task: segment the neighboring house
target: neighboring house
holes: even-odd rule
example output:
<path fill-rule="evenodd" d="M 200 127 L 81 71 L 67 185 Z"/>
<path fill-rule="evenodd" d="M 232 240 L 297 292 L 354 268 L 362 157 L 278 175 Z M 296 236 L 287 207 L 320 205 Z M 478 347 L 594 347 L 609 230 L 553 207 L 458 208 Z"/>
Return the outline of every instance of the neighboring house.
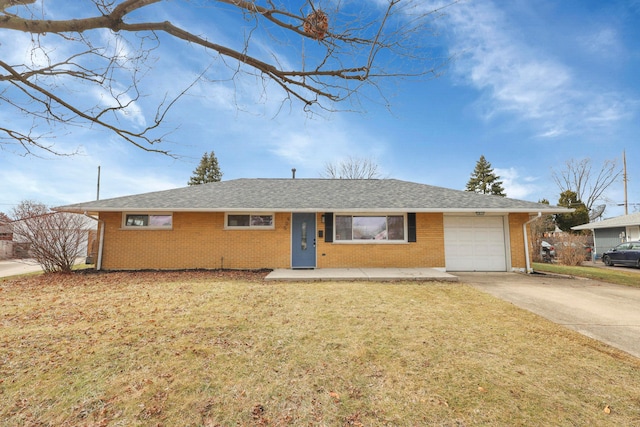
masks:
<path fill-rule="evenodd" d="M 13 234 L 9 223 L 7 222 L 0 221 L 0 259 L 7 259 L 12 257 L 13 251 L 13 244 L 12 242 L 13 238 Z"/>
<path fill-rule="evenodd" d="M 13 238 L 13 233 L 9 222 L 6 222 L 0 221 L 0 241 L 4 240 L 7 241 L 11 241 Z"/>
<path fill-rule="evenodd" d="M 301 179 L 237 179 L 163 191 L 81 203 L 57 208 L 62 211 L 89 213 L 98 217 L 100 223 L 97 268 L 112 270 L 155 269 L 260 269 L 293 268 L 426 267 L 452 271 L 526 271 L 529 265 L 525 234 L 526 224 L 536 215 L 572 211 L 565 208 L 390 179 L 375 180 Z"/>
<path fill-rule="evenodd" d="M 50 234 L 52 241 L 62 238 L 66 233 L 58 233 L 57 230 L 51 229 L 49 233 L 46 227 L 64 224 L 72 225 L 83 232 L 84 234 L 79 247 L 79 253 L 83 256 L 90 257 L 92 249 L 90 245 L 92 235 L 95 241 L 95 236 L 97 228 L 97 220 L 76 213 L 60 212 L 52 212 L 35 218 L 44 218 L 62 215 L 68 216 L 73 215 L 74 220 L 55 220 L 49 221 L 47 220 L 41 221 L 39 227 L 43 227 L 41 231 L 43 236 Z M 24 220 L 17 220 L 11 223 L 11 227 L 15 230 L 12 237 L 13 242 L 13 251 L 12 258 L 22 258 L 31 257 L 29 240 L 22 236 L 18 229 L 23 226 Z M 72 235 L 67 233 L 67 236 Z"/>
<path fill-rule="evenodd" d="M 594 239 L 594 249 L 595 257 L 599 258 L 600 254 L 615 246 L 626 241 L 640 240 L 640 213 L 634 213 L 632 214 L 619 216 L 578 226 L 571 228 L 574 230 L 592 230 Z"/>

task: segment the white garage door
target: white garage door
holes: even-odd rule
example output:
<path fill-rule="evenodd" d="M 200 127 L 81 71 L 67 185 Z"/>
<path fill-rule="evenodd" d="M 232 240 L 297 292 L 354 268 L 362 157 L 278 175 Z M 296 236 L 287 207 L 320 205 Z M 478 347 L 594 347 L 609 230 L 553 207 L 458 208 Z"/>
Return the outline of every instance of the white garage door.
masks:
<path fill-rule="evenodd" d="M 472 217 L 468 216 L 444 216 L 445 250 L 446 271 L 507 271 L 506 252 L 506 246 L 503 217 L 495 216 Z"/>

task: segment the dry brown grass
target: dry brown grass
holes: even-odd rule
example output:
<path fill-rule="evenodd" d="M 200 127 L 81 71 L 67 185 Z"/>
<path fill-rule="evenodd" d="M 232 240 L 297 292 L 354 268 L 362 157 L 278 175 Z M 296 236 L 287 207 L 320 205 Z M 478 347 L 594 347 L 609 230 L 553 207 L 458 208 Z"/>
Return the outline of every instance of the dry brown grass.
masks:
<path fill-rule="evenodd" d="M 0 282 L 0 424 L 5 425 L 100 425 L 277 426 L 292 425 L 342 426 L 598 425 L 640 425 L 640 364 L 639 360 L 461 284 L 333 282 L 301 283 L 264 283 L 260 274 L 230 276 L 209 272 L 184 273 L 122 273 L 32 277 Z"/>

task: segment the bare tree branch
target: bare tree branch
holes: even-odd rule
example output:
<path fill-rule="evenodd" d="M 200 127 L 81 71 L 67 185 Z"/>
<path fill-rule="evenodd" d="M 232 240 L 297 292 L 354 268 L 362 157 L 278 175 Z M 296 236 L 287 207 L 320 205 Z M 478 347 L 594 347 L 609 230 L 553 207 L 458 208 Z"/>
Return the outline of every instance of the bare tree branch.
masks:
<path fill-rule="evenodd" d="M 378 179 L 382 178 L 378 165 L 372 158 L 358 158 L 348 157 L 347 159 L 334 163 L 326 163 L 324 169 L 321 173 L 322 178 L 335 179 Z"/>
<path fill-rule="evenodd" d="M 381 93 L 378 83 L 381 78 L 434 74 L 448 59 L 434 60 L 422 46 L 429 26 L 443 10 L 427 10 L 419 0 L 387 0 L 383 6 L 380 2 L 336 3 L 323 10 L 312 0 L 308 0 L 289 8 L 271 1 L 221 0 L 183 6 L 188 8 L 209 7 L 214 29 L 224 30 L 215 17 L 234 13 L 252 26 L 248 32 L 226 35 L 235 42 L 223 44 L 198 30 L 182 27 L 169 20 L 159 21 L 145 19 L 169 8 L 168 0 L 91 0 L 94 11 L 81 9 L 84 14 L 70 19 L 52 19 L 47 10 L 54 10 L 61 1 L 51 0 L 40 8 L 33 7 L 35 0 L 0 0 L 0 32 L 7 35 L 27 34 L 31 36 L 30 60 L 16 63 L 14 59 L 0 57 L 0 103 L 31 117 L 33 121 L 30 129 L 6 126 L 0 130 L 0 145 L 16 143 L 28 153 L 43 148 L 56 153 L 56 147 L 49 137 L 70 126 L 83 126 L 102 130 L 145 150 L 168 154 L 157 146 L 167 135 L 160 127 L 170 110 L 197 82 L 234 80 L 245 74 L 257 77 L 265 84 L 273 81 L 282 91 L 284 100 L 300 102 L 305 111 L 314 108 L 334 110 L 338 103 L 367 94 L 362 90 L 367 84 Z M 222 72 L 204 64 L 202 71 L 180 89 L 166 90 L 150 119 L 141 108 L 141 101 L 158 88 L 143 86 L 158 56 L 165 54 L 159 47 L 168 42 L 201 48 L 207 61 L 220 58 L 232 73 L 229 77 L 212 78 L 208 75 Z M 326 17 L 326 24 L 319 33 L 312 16 Z M 82 95 L 88 92 L 100 93 L 99 101 Z M 265 37 L 272 37 L 273 47 L 264 43 Z"/>
<path fill-rule="evenodd" d="M 552 177 L 560 190 L 560 194 L 566 191 L 573 191 L 578 195 L 578 199 L 583 202 L 588 210 L 591 211 L 596 207 L 596 202 L 603 200 L 605 191 L 621 176 L 622 170 L 616 159 L 604 160 L 601 167 L 595 173 L 593 170 L 593 165 L 590 158 L 585 158 L 580 160 L 571 159 L 565 162 L 565 168 L 561 170 L 552 170 Z M 600 210 L 600 215 L 604 214 L 604 210 Z"/>

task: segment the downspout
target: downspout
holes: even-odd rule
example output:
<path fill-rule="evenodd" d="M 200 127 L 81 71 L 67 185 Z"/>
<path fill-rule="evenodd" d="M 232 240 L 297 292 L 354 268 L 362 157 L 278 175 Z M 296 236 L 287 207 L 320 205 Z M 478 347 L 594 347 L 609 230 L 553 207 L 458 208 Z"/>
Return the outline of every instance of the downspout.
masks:
<path fill-rule="evenodd" d="M 528 240 L 527 225 L 538 219 L 542 216 L 542 212 L 538 212 L 538 215 L 534 218 L 528 221 L 523 224 L 523 228 L 525 248 L 526 273 L 529 274 L 533 272 L 531 266 L 529 252 Z"/>
<path fill-rule="evenodd" d="M 100 232 L 99 241 L 98 253 L 96 263 L 96 271 L 100 271 L 101 269 L 103 253 L 103 245 L 104 237 L 105 223 L 104 221 L 90 215 L 86 212 L 84 212 L 84 215 L 94 220 L 98 221 L 99 225 Z"/>

